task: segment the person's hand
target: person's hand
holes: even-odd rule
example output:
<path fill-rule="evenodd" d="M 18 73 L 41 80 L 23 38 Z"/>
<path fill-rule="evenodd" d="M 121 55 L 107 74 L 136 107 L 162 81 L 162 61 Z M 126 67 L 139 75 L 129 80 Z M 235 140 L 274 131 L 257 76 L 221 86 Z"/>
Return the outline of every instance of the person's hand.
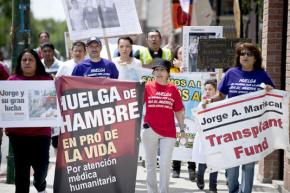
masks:
<path fill-rule="evenodd" d="M 185 124 L 181 124 L 183 125 L 179 125 L 180 131 L 180 133 L 185 133 Z"/>
<path fill-rule="evenodd" d="M 182 66 L 182 61 L 179 60 L 175 58 L 174 57 L 173 62 L 174 67 L 176 67 L 181 68 Z"/>
<path fill-rule="evenodd" d="M 265 90 L 268 92 L 272 90 L 274 88 L 270 85 L 266 85 Z"/>
<path fill-rule="evenodd" d="M 204 99 L 200 102 L 203 103 L 201 105 L 203 109 L 205 109 L 208 103 L 209 104 L 213 102 L 212 99 Z"/>
<path fill-rule="evenodd" d="M 274 88 L 270 85 L 268 85 L 264 83 L 262 83 L 261 82 L 260 87 L 266 90 L 266 92 L 268 92 L 272 90 Z"/>

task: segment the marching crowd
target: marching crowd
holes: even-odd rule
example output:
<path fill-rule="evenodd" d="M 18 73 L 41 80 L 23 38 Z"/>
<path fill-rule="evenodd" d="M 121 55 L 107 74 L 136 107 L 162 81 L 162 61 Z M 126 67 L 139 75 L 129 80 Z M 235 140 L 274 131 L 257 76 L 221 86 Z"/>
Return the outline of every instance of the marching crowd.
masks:
<path fill-rule="evenodd" d="M 171 159 L 176 140 L 176 134 L 175 117 L 178 122 L 180 133 L 184 134 L 184 112 L 185 108 L 177 87 L 169 81 L 170 73 L 182 73 L 188 71 L 188 66 L 182 62 L 182 46 L 177 46 L 172 50 L 165 48 L 161 48 L 162 39 L 161 34 L 158 30 L 151 30 L 146 35 L 147 47 L 143 47 L 137 50 L 133 49 L 133 40 L 129 37 L 120 37 L 117 42 L 117 50 L 112 61 L 101 57 L 101 52 L 103 45 L 99 38 L 91 37 L 86 42 L 78 41 L 74 42 L 71 49 L 72 59 L 62 62 L 59 52 L 49 40 L 49 35 L 46 31 L 39 34 L 39 47 L 35 49 L 26 49 L 18 56 L 17 63 L 11 77 L 0 62 L 0 79 L 9 81 L 30 80 L 52 80 L 62 76 L 72 76 L 101 77 L 124 80 L 133 80 L 138 81 L 140 77 L 135 69 L 150 68 L 155 79 L 154 81 L 145 83 L 144 100 L 146 111 L 141 136 L 145 152 L 145 163 L 147 174 L 147 188 L 149 193 L 168 193 L 170 177 L 179 178 L 181 165 L 181 161 Z M 34 171 L 34 178 L 33 183 L 38 192 L 45 192 L 46 186 L 46 178 L 49 161 L 49 151 L 50 143 L 57 149 L 58 137 L 53 136 L 51 141 L 51 128 L 47 127 L 37 128 L 6 128 L 5 132 L 12 145 L 14 156 L 16 193 L 28 193 L 30 184 L 30 166 Z M 216 80 L 207 80 L 204 85 L 203 97 L 200 106 L 206 108 L 207 104 L 262 89 L 258 85 L 264 82 L 266 91 L 271 90 L 274 86 L 271 79 L 262 66 L 261 52 L 256 46 L 250 43 L 240 43 L 236 45 L 235 55 L 236 53 L 235 63 L 225 74 L 218 85 Z M 254 170 L 254 162 L 242 165 L 242 177 L 241 184 L 239 184 L 239 166 L 226 169 L 226 174 L 229 193 L 252 193 Z M 207 166 L 204 159 L 201 133 L 197 132 L 193 147 L 193 160 L 188 162 L 189 180 L 196 181 L 198 188 L 203 190 L 205 186 L 204 175 Z M 250 89 L 238 90 L 230 85 L 238 82 L 242 79 L 248 79 L 255 80 L 255 84 L 249 84 Z M 212 172 L 209 178 L 209 189 L 211 193 L 217 193 L 217 172 Z M 160 173 L 159 186 L 158 188 L 156 171 L 158 153 L 160 157 L 159 161 Z M 153 105 L 153 97 L 156 103 L 163 101 L 172 101 L 161 108 Z M 0 140 L 2 139 L 3 129 L 1 129 Z M 157 121 L 156 117 L 161 117 Z"/>

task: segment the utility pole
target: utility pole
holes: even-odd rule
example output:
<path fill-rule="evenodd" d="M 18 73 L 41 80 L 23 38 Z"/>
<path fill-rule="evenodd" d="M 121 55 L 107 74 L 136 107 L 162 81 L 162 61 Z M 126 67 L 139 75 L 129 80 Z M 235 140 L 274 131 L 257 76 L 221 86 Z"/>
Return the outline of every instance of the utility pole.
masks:
<path fill-rule="evenodd" d="M 242 3 L 242 0 L 239 0 L 240 12 L 240 38 L 244 38 L 244 33 L 243 18 Z"/>
<path fill-rule="evenodd" d="M 30 27 L 29 29 L 30 24 L 29 20 L 30 12 L 30 0 L 12 0 L 12 26 L 11 30 L 12 46 L 12 64 L 13 70 L 15 67 L 17 62 L 17 58 L 20 53 L 23 49 L 28 48 L 30 44 Z M 14 158 L 11 145 L 9 142 L 9 152 L 7 158 L 7 178 L 6 182 L 9 184 L 13 184 L 15 182 L 14 167 Z"/>

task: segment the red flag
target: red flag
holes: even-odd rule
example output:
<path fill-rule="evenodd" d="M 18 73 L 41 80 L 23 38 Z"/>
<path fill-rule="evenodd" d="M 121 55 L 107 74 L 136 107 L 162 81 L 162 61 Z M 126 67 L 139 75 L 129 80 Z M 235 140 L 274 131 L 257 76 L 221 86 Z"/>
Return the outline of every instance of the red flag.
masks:
<path fill-rule="evenodd" d="M 180 28 L 183 26 L 189 26 L 191 25 L 192 9 L 192 0 L 172 0 L 172 14 L 173 28 L 176 29 Z"/>

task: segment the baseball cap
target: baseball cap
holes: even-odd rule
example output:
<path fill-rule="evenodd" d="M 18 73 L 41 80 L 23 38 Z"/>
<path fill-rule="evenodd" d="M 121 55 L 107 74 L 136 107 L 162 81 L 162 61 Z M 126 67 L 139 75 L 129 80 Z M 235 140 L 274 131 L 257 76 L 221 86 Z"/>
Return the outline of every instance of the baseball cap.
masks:
<path fill-rule="evenodd" d="M 171 63 L 170 61 L 161 59 L 162 58 L 156 58 L 153 60 L 153 64 L 152 69 L 155 69 L 157 67 L 161 67 L 165 68 L 168 72 L 170 71 Z"/>
<path fill-rule="evenodd" d="M 88 39 L 86 43 L 87 47 L 90 43 L 95 42 L 99 45 L 102 46 L 101 40 L 99 38 L 95 37 L 92 37 Z"/>

